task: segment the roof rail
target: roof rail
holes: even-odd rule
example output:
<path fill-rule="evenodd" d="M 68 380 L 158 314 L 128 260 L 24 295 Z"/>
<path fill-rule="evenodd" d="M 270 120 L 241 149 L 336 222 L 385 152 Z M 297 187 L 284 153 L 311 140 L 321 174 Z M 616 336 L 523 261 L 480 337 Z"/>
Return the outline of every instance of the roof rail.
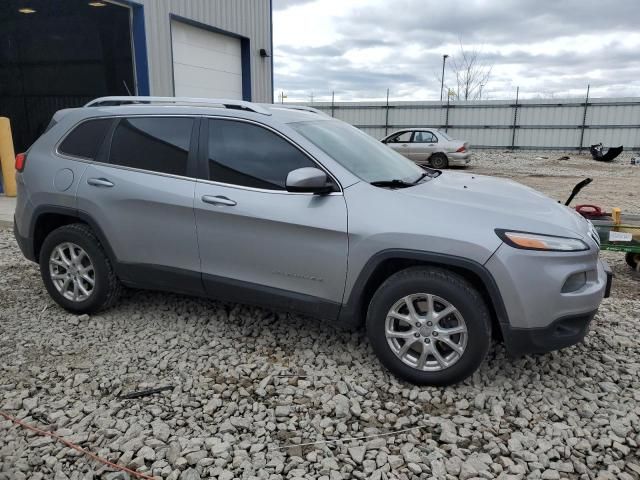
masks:
<path fill-rule="evenodd" d="M 236 109 L 250 111 L 265 115 L 272 115 L 264 108 L 251 102 L 236 100 L 222 99 L 202 98 L 180 97 L 165 97 L 143 96 L 109 96 L 97 98 L 87 103 L 84 107 L 107 106 L 124 105 L 131 104 L 135 105 L 144 104 L 165 104 L 182 105 L 205 106 L 221 107 L 231 109 Z"/>
<path fill-rule="evenodd" d="M 295 110 L 311 112 L 327 116 L 328 115 L 324 112 L 318 109 L 309 106 L 301 105 L 294 105 L 288 104 L 290 105 L 280 104 L 273 104 L 272 108 L 281 108 Z"/>

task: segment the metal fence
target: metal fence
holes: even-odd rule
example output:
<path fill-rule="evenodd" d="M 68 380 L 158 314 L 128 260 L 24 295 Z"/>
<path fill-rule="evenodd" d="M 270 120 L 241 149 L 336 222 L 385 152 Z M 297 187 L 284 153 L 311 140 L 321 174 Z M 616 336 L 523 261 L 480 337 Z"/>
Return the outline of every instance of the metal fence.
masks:
<path fill-rule="evenodd" d="M 640 98 L 627 98 L 516 100 L 462 101 L 443 102 L 435 101 L 409 102 L 328 102 L 300 103 L 319 109 L 330 115 L 350 123 L 378 139 L 401 128 L 424 127 L 437 128 L 446 131 L 453 137 L 470 142 L 474 147 L 487 148 L 579 150 L 601 142 L 606 146 L 624 145 L 625 150 L 640 150 Z"/>

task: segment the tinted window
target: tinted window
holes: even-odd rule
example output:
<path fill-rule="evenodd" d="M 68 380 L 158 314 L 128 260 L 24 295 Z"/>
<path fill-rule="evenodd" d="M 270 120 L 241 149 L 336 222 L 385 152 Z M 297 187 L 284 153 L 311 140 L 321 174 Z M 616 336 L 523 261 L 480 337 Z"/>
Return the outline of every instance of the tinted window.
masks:
<path fill-rule="evenodd" d="M 121 120 L 114 133 L 110 153 L 110 163 L 129 167 L 170 174 L 185 176 L 187 172 L 188 155 L 192 128 L 194 120 L 190 118 L 166 117 L 135 117 Z"/>
<path fill-rule="evenodd" d="M 299 168 L 316 166 L 308 157 L 291 144 L 276 134 L 264 128 L 249 123 L 225 120 L 209 120 L 209 178 L 214 181 L 257 188 L 277 190 L 284 190 L 288 173 Z"/>
<path fill-rule="evenodd" d="M 83 122 L 70 132 L 60 145 L 58 150 L 64 154 L 91 159 L 95 158 L 113 119 L 97 119 Z"/>

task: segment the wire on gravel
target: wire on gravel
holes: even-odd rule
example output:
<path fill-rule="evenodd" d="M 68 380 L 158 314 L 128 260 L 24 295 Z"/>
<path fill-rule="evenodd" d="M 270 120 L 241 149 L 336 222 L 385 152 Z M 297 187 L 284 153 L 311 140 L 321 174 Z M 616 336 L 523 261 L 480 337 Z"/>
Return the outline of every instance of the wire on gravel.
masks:
<path fill-rule="evenodd" d="M 109 467 L 126 473 L 140 479 L 147 480 L 157 480 L 157 477 L 149 476 L 139 472 L 134 471 L 121 465 L 115 464 L 91 452 L 90 452 L 54 433 L 46 431 L 30 425 L 16 418 L 11 416 L 0 410 L 0 416 L 10 421 L 15 424 L 32 431 L 40 435 L 51 437 L 62 443 L 68 447 L 73 449 Z"/>

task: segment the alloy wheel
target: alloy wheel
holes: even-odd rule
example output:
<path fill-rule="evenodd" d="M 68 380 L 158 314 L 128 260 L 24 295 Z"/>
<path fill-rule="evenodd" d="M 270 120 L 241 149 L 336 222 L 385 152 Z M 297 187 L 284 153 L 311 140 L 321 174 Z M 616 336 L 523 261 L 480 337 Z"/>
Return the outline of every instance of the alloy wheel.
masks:
<path fill-rule="evenodd" d="M 56 246 L 51 253 L 49 261 L 49 271 L 53 285 L 62 296 L 67 299 L 76 302 L 82 302 L 88 299 L 94 290 L 95 284 L 95 270 L 92 262 L 89 256 L 83 248 L 76 244 L 71 242 L 65 242 Z"/>
<path fill-rule="evenodd" d="M 467 327 L 463 317 L 456 307 L 446 300 L 438 296 L 425 293 L 418 293 L 403 297 L 392 306 L 387 315 L 385 323 L 385 333 L 388 344 L 395 355 L 405 364 L 421 371 L 440 371 L 450 367 L 460 360 L 466 349 L 468 338 Z"/>

